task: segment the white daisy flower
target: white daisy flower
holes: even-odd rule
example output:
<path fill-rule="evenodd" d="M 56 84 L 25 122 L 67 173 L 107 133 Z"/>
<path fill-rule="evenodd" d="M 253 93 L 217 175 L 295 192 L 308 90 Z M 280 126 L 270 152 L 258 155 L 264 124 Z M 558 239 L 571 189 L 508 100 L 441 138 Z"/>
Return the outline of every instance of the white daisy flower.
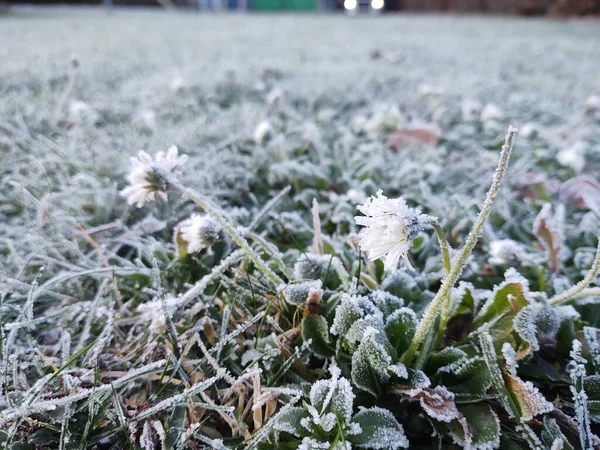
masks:
<path fill-rule="evenodd" d="M 487 104 L 482 111 L 480 117 L 481 121 L 486 122 L 492 120 L 501 120 L 504 116 L 503 112 L 497 105 L 493 104 Z"/>
<path fill-rule="evenodd" d="M 364 204 L 356 208 L 366 216 L 355 216 L 356 224 L 366 227 L 358 234 L 360 245 L 366 252 L 368 257 L 371 261 L 384 258 L 384 267 L 386 271 L 396 269 L 401 256 L 410 265 L 407 256 L 413 241 L 422 230 L 426 224 L 431 222 L 435 218 L 421 213 L 418 209 L 408 207 L 403 198 L 390 199 L 383 195 L 381 189 L 376 195 L 369 198 Z"/>
<path fill-rule="evenodd" d="M 262 145 L 266 143 L 272 136 L 273 132 L 273 128 L 269 121 L 262 121 L 256 128 L 254 134 L 254 141 L 258 144 Z"/>
<path fill-rule="evenodd" d="M 511 239 L 501 239 L 490 242 L 490 254 L 489 263 L 493 265 L 507 265 L 514 264 L 522 260 L 525 255 L 525 250 L 519 243 Z"/>
<path fill-rule="evenodd" d="M 211 246 L 222 239 L 222 227 L 211 217 L 205 214 L 193 214 L 191 217 L 183 221 L 180 225 L 181 237 L 186 241 L 188 253 L 192 253 L 200 251 Z"/>
<path fill-rule="evenodd" d="M 132 157 L 131 160 L 133 166 L 126 178 L 130 185 L 119 193 L 127 199 L 128 203 L 140 207 L 149 201 L 154 201 L 156 193 L 162 198 L 166 200 L 166 183 L 155 170 L 157 168 L 169 174 L 173 174 L 178 169 L 187 162 L 188 156 L 184 154 L 179 156 L 177 146 L 172 146 L 166 153 L 161 151 L 157 153 L 154 160 L 147 152 L 139 151 L 138 157 Z"/>
<path fill-rule="evenodd" d="M 593 96 L 588 97 L 585 102 L 585 109 L 586 113 L 592 113 L 590 112 L 600 111 L 600 96 L 593 95 Z"/>
<path fill-rule="evenodd" d="M 559 152 L 556 156 L 557 161 L 563 166 L 572 168 L 575 172 L 579 173 L 584 169 L 586 165 L 585 152 L 585 145 L 583 142 L 579 141 L 572 146 L 563 150 Z"/>

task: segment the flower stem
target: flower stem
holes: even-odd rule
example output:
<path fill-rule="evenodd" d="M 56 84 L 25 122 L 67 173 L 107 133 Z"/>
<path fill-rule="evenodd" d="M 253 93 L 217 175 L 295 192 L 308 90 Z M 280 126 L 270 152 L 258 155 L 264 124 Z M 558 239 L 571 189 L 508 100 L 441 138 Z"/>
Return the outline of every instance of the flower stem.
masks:
<path fill-rule="evenodd" d="M 598 236 L 598 245 L 595 257 L 589 272 L 584 279 L 574 286 L 566 291 L 552 297 L 549 301 L 549 305 L 557 305 L 576 296 L 589 286 L 596 276 L 600 268 L 600 236 Z"/>
<path fill-rule="evenodd" d="M 508 131 L 502 148 L 498 165 L 481 211 L 455 263 L 448 274 L 444 279 L 442 284 L 438 292 L 427 308 L 422 317 L 412 342 L 408 350 L 404 356 L 405 363 L 410 363 L 414 356 L 426 337 L 428 331 L 433 325 L 437 315 L 440 311 L 442 306 L 449 296 L 452 288 L 457 281 L 468 258 L 472 252 L 478 240 L 479 236 L 488 217 L 498 193 L 509 162 L 517 129 L 511 126 Z"/>
<path fill-rule="evenodd" d="M 159 175 L 168 183 L 168 185 L 177 191 L 184 197 L 194 202 L 199 206 L 210 216 L 221 225 L 223 229 L 245 252 L 249 258 L 261 272 L 277 286 L 286 283 L 263 262 L 253 250 L 246 240 L 227 220 L 218 209 L 214 207 L 210 201 L 191 189 L 184 187 L 178 180 L 159 168 L 155 167 L 154 170 Z"/>

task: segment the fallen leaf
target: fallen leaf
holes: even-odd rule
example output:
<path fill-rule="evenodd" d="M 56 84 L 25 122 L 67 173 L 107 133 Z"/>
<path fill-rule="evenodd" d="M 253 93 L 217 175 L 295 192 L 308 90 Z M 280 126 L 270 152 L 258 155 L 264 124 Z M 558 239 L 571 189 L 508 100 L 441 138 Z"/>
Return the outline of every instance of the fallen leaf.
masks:
<path fill-rule="evenodd" d="M 588 209 L 600 215 L 600 185 L 593 176 L 585 175 L 579 175 L 563 183 L 559 191 L 560 198 L 565 201 L 569 201 L 579 207 L 584 209 Z"/>
<path fill-rule="evenodd" d="M 434 146 L 437 144 L 439 137 L 439 129 L 432 125 L 416 125 L 399 129 L 388 135 L 387 140 L 388 146 L 394 150 L 410 146 L 422 146 L 429 145 Z"/>
<path fill-rule="evenodd" d="M 551 204 L 546 203 L 536 218 L 533 225 L 533 232 L 540 242 L 548 254 L 548 264 L 551 271 L 556 273 L 560 266 L 560 260 L 562 245 L 562 220 L 560 210 L 553 214 Z"/>

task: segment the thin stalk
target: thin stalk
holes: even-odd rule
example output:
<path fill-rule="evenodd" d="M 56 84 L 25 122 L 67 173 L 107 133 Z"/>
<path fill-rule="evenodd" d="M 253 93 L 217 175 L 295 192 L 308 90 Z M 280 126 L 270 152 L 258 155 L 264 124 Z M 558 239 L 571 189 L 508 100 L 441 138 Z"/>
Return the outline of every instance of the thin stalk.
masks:
<path fill-rule="evenodd" d="M 194 202 L 199 206 L 210 216 L 220 224 L 223 229 L 233 240 L 238 245 L 243 249 L 249 258 L 261 272 L 277 286 L 285 283 L 282 279 L 269 268 L 257 255 L 245 239 L 212 204 L 209 200 L 205 198 L 193 190 L 185 187 L 178 180 L 159 168 L 155 167 L 155 172 L 168 183 L 168 185 L 177 191 L 184 197 Z"/>
<path fill-rule="evenodd" d="M 442 256 L 444 271 L 445 276 L 447 276 L 451 269 L 451 262 L 449 250 L 449 245 L 444 232 L 441 226 L 437 220 L 434 220 L 431 224 L 435 231 L 437 236 L 440 249 Z"/>
<path fill-rule="evenodd" d="M 590 283 L 594 280 L 600 268 L 600 236 L 598 236 L 598 245 L 595 257 L 589 272 L 584 279 L 574 286 L 566 291 L 552 297 L 549 301 L 549 305 L 557 305 L 576 296 L 586 288 L 588 287 Z"/>
<path fill-rule="evenodd" d="M 476 244 L 491 210 L 498 193 L 509 162 L 517 129 L 511 126 L 508 131 L 502 148 L 498 165 L 481 211 L 455 263 L 448 274 L 444 279 L 441 287 L 423 315 L 411 344 L 407 352 L 404 357 L 404 361 L 409 364 L 412 360 L 414 355 L 424 341 L 428 331 L 433 325 L 436 318 L 448 296 L 450 295 L 452 288 L 457 281 L 464 267 Z"/>
<path fill-rule="evenodd" d="M 430 224 L 434 229 L 436 233 L 442 256 L 444 271 L 444 276 L 447 277 L 451 270 L 451 261 L 449 249 L 449 245 L 444 232 L 438 221 L 436 220 Z M 444 330 L 446 329 L 450 316 L 451 300 L 450 292 L 443 303 L 440 319 L 437 329 L 437 333 L 435 333 L 437 327 L 432 327 L 428 333 L 432 334 L 434 333 L 438 335 L 435 341 L 436 346 L 440 346 L 442 342 L 444 334 Z M 420 359 L 417 364 L 418 367 L 420 362 L 424 364 L 423 358 Z M 432 338 L 430 347 L 434 343 Z M 425 340 L 429 340 L 428 336 Z"/>

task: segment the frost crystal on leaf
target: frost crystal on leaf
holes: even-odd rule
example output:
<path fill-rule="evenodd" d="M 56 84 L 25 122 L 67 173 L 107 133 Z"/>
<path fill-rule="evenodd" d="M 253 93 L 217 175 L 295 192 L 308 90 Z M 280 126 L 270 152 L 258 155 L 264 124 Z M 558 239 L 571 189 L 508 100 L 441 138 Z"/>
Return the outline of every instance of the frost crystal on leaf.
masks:
<path fill-rule="evenodd" d="M 358 206 L 358 210 L 365 216 L 355 216 L 356 224 L 366 227 L 359 232 L 359 244 L 366 252 L 370 260 L 384 259 L 384 267 L 386 271 L 395 270 L 401 257 L 408 261 L 407 254 L 411 247 L 413 241 L 424 228 L 426 224 L 432 221 L 432 217 L 421 213 L 420 210 L 408 207 L 404 199 L 389 199 L 379 190 L 376 196 L 372 196 L 362 205 Z"/>
<path fill-rule="evenodd" d="M 138 157 L 132 157 L 131 160 L 133 166 L 126 178 L 130 185 L 124 189 L 119 193 L 126 198 L 129 204 L 141 207 L 147 202 L 155 200 L 155 195 L 158 194 L 161 198 L 166 199 L 166 183 L 155 169 L 159 169 L 168 174 L 173 174 L 183 165 L 187 162 L 188 156 L 186 154 L 179 156 L 177 147 L 173 146 L 165 153 L 161 151 L 157 153 L 154 160 L 147 152 L 139 151 Z"/>
<path fill-rule="evenodd" d="M 538 351 L 540 347 L 537 336 L 538 332 L 536 322 L 537 320 L 538 310 L 535 305 L 529 305 L 518 312 L 513 321 L 513 326 L 518 335 L 525 341 L 530 344 L 533 351 Z"/>
<path fill-rule="evenodd" d="M 210 247 L 222 238 L 222 227 L 211 217 L 205 214 L 193 214 L 191 217 L 181 222 L 180 226 L 181 236 L 187 243 L 187 250 L 191 253 L 197 252 Z"/>

